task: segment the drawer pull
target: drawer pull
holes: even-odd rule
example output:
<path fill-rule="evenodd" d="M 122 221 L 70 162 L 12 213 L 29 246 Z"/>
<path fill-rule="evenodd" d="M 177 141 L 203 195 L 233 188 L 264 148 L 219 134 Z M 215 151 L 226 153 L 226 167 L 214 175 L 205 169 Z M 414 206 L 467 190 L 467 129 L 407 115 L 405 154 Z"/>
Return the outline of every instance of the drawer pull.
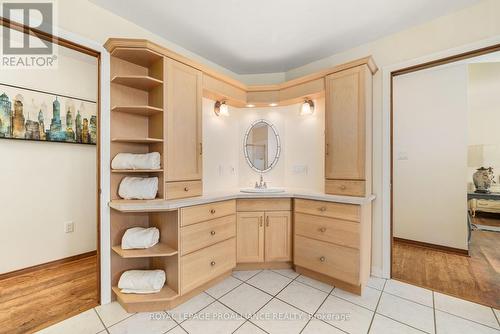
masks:
<path fill-rule="evenodd" d="M 263 225 L 263 219 L 261 216 L 259 219 L 260 224 L 259 222 L 260 227 L 264 226 Z"/>
<path fill-rule="evenodd" d="M 345 185 L 341 185 L 340 188 L 341 190 L 345 190 L 347 187 Z"/>
<path fill-rule="evenodd" d="M 210 233 L 213 237 L 216 233 L 216 232 L 212 230 Z"/>
<path fill-rule="evenodd" d="M 210 212 L 211 214 L 215 214 L 215 209 L 211 209 Z"/>
<path fill-rule="evenodd" d="M 318 211 L 325 212 L 326 211 L 326 207 L 322 207 L 318 209 L 320 210 Z"/>
<path fill-rule="evenodd" d="M 267 216 L 266 219 L 266 225 L 268 228 L 270 223 L 269 222 L 269 216 Z"/>
<path fill-rule="evenodd" d="M 215 266 L 216 262 L 215 261 L 211 261 L 210 265 L 213 266 Z"/>
<path fill-rule="evenodd" d="M 184 191 L 188 192 L 189 191 L 189 187 L 185 187 L 184 190 Z"/>
<path fill-rule="evenodd" d="M 326 229 L 327 228 L 324 227 L 320 228 L 320 232 L 324 233 L 325 231 L 326 233 Z"/>
<path fill-rule="evenodd" d="M 319 261 L 320 259 L 320 262 L 325 262 L 325 260 L 326 260 L 324 256 L 320 257 Z"/>

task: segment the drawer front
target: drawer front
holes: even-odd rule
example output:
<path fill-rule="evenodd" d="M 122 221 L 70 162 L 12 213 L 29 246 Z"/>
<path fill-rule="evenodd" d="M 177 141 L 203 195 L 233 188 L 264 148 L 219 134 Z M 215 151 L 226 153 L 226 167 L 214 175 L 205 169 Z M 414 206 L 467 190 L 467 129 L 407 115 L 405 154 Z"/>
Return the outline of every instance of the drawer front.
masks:
<path fill-rule="evenodd" d="M 478 201 L 477 199 L 477 207 L 482 208 L 493 208 L 500 209 L 500 201 L 484 200 L 479 199 Z"/>
<path fill-rule="evenodd" d="M 266 211 L 290 211 L 292 207 L 291 199 L 287 198 L 278 198 L 274 199 L 268 198 L 270 199 L 237 199 L 237 212 L 246 212 L 259 211 L 257 212 Z"/>
<path fill-rule="evenodd" d="M 341 220 L 333 218 L 323 217 L 299 213 L 295 213 L 294 217 L 295 225 L 295 234 L 327 242 L 334 243 L 338 245 L 355 248 L 359 249 L 360 237 L 360 223 L 356 222 Z"/>
<path fill-rule="evenodd" d="M 181 181 L 177 182 L 166 182 L 166 199 L 168 200 L 200 196 L 202 195 L 202 181 Z"/>
<path fill-rule="evenodd" d="M 321 216 L 326 217 L 335 218 L 353 221 L 360 221 L 361 210 L 359 205 L 346 204 L 329 202 L 310 200 L 299 199 L 295 199 L 294 211 L 297 212 Z"/>
<path fill-rule="evenodd" d="M 236 239 L 232 238 L 181 257 L 180 260 L 180 266 L 181 294 L 184 294 L 224 273 L 229 271 L 236 266 Z"/>
<path fill-rule="evenodd" d="M 236 215 L 230 215 L 224 217 L 218 218 L 197 224 L 195 224 L 181 228 L 180 238 L 181 242 L 181 255 L 184 255 L 227 239 L 235 237 L 236 233 Z"/>
<path fill-rule="evenodd" d="M 357 285 L 360 283 L 359 274 L 360 259 L 359 256 L 359 250 L 341 246 L 300 236 L 295 236 L 294 264 L 325 275 L 341 280 L 348 283 Z"/>
<path fill-rule="evenodd" d="M 351 196 L 365 196 L 365 187 L 366 181 L 350 180 L 346 180 L 326 179 L 325 182 L 325 193 L 329 194 Z"/>
<path fill-rule="evenodd" d="M 181 210 L 181 226 L 186 226 L 197 223 L 221 217 L 229 215 L 235 214 L 236 208 L 235 200 L 228 200 L 230 201 L 217 202 L 183 208 Z"/>

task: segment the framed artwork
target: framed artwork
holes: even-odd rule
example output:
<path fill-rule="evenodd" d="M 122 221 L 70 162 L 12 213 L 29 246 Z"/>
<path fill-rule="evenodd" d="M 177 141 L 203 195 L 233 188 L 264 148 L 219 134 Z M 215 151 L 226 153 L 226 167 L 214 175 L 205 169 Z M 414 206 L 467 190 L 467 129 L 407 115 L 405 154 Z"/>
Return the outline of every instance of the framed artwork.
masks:
<path fill-rule="evenodd" d="M 0 139 L 13 139 L 71 143 L 95 145 L 97 141 L 97 102 L 93 101 L 22 87 L 0 83 Z"/>

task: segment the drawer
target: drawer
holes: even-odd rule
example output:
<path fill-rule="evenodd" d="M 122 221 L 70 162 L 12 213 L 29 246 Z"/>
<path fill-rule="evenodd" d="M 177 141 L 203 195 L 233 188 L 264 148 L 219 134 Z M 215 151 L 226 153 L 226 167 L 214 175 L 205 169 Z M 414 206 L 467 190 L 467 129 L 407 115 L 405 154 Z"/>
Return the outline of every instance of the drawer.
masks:
<path fill-rule="evenodd" d="M 359 249 L 360 237 L 360 223 L 356 222 L 341 220 L 334 218 L 323 217 L 299 213 L 295 213 L 294 217 L 295 225 L 295 234 L 327 242 L 334 243 L 338 245 L 355 248 Z"/>
<path fill-rule="evenodd" d="M 233 269 L 236 265 L 236 239 L 232 238 L 181 257 L 180 260 L 180 270 L 181 294 L 184 294 L 224 273 Z"/>
<path fill-rule="evenodd" d="M 480 208 L 491 208 L 500 209 L 500 201 L 486 200 L 479 199 L 478 201 L 477 199 L 477 207 Z"/>
<path fill-rule="evenodd" d="M 199 196 L 201 196 L 203 191 L 202 188 L 202 181 L 181 181 L 177 182 L 166 182 L 166 199 L 168 200 L 184 198 Z"/>
<path fill-rule="evenodd" d="M 299 199 L 295 199 L 294 211 L 297 212 L 321 216 L 341 219 L 355 221 L 360 221 L 361 210 L 359 205 L 346 204 L 330 202 L 310 200 Z"/>
<path fill-rule="evenodd" d="M 228 200 L 230 201 L 217 202 L 183 208 L 180 210 L 181 214 L 181 226 L 186 226 L 197 223 L 229 215 L 236 214 L 236 207 L 235 200 Z"/>
<path fill-rule="evenodd" d="M 327 179 L 325 182 L 325 193 L 329 194 L 351 196 L 365 196 L 365 187 L 366 181 L 351 180 L 347 180 Z"/>
<path fill-rule="evenodd" d="M 240 212 L 263 211 L 290 211 L 292 206 L 291 203 L 291 199 L 287 198 L 279 198 L 275 199 L 237 199 L 237 211 Z"/>
<path fill-rule="evenodd" d="M 360 283 L 359 274 L 360 261 L 359 250 L 341 246 L 296 235 L 295 239 L 294 260 L 294 264 L 325 275 L 341 280 L 348 283 L 357 285 Z"/>
<path fill-rule="evenodd" d="M 181 256 L 205 247 L 212 245 L 216 243 L 236 236 L 236 215 L 231 215 L 219 218 L 196 224 L 195 224 L 181 228 L 180 237 L 180 242 Z"/>

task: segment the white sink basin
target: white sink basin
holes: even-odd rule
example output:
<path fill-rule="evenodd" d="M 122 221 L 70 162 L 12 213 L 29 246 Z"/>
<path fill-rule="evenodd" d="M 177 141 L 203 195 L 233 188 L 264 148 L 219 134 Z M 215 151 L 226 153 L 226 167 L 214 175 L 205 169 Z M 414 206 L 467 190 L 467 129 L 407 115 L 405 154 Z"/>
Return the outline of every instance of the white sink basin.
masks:
<path fill-rule="evenodd" d="M 276 188 L 266 188 L 262 189 L 254 188 L 244 188 L 240 190 L 240 191 L 244 193 L 260 193 L 264 194 L 275 193 L 279 193 L 284 192 L 284 189 Z"/>

